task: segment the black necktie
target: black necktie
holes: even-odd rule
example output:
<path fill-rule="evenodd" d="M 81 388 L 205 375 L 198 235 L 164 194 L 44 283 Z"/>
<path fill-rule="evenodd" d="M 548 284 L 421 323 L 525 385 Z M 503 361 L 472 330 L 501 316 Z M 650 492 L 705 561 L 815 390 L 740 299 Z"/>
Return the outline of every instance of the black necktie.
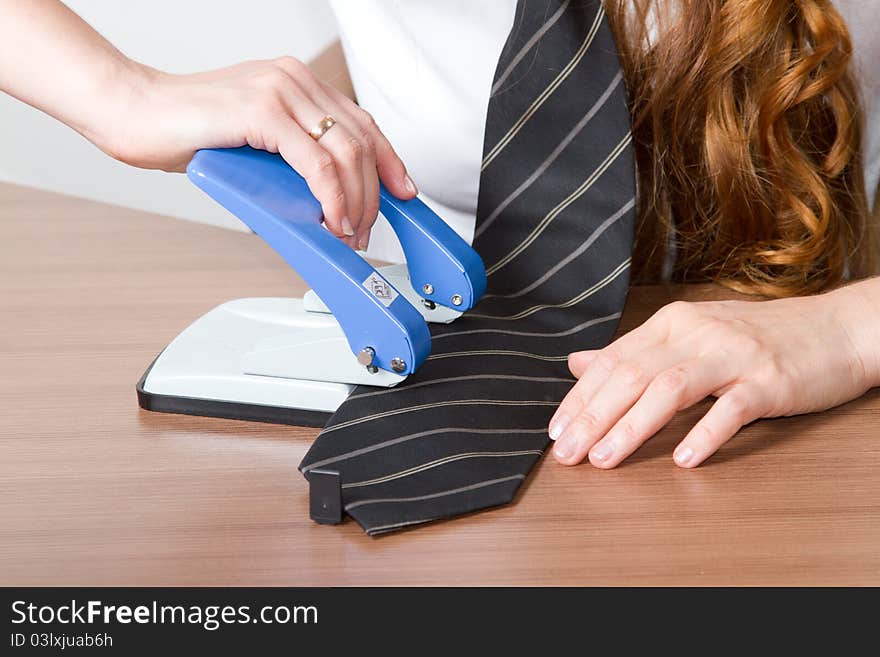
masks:
<path fill-rule="evenodd" d="M 475 308 L 451 324 L 431 324 L 432 353 L 420 369 L 396 388 L 358 387 L 332 417 L 299 466 L 307 478 L 313 469 L 337 470 L 341 475 L 343 508 L 371 535 L 508 503 L 548 445 L 547 423 L 573 382 L 567 367 L 567 353 L 604 346 L 614 332 L 628 289 L 635 200 L 634 164 L 630 144 L 630 123 L 615 45 L 600 1 L 519 0 L 514 26 L 500 57 L 489 103 L 474 245 L 487 266 L 488 292 Z"/>

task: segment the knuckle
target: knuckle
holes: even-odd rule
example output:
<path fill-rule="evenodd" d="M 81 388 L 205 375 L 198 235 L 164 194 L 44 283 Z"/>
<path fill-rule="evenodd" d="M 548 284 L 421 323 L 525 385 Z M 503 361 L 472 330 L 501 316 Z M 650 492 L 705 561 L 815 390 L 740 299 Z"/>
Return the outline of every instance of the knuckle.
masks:
<path fill-rule="evenodd" d="M 733 346 L 735 351 L 740 357 L 744 356 L 753 357 L 759 354 L 763 351 L 763 345 L 761 340 L 756 336 L 749 333 L 737 332 L 734 336 L 730 338 L 730 342 Z"/>
<path fill-rule="evenodd" d="M 274 66 L 267 69 L 261 74 L 260 79 L 263 85 L 275 89 L 282 87 L 290 82 L 290 76 L 281 68 Z"/>
<path fill-rule="evenodd" d="M 596 358 L 596 363 L 605 370 L 610 371 L 617 367 L 620 362 L 620 357 L 614 345 L 609 345 L 609 346 L 599 351 Z"/>
<path fill-rule="evenodd" d="M 335 162 L 328 152 L 321 150 L 313 157 L 312 168 L 314 175 L 321 178 L 336 178 Z"/>
<path fill-rule="evenodd" d="M 701 423 L 697 428 L 694 436 L 703 449 L 710 448 L 718 443 L 719 433 L 712 427 L 705 423 Z"/>
<path fill-rule="evenodd" d="M 593 434 L 597 432 L 602 425 L 601 419 L 595 412 L 585 408 L 573 421 L 585 434 Z"/>
<path fill-rule="evenodd" d="M 672 321 L 671 323 L 668 314 L 661 309 L 650 316 L 646 322 L 640 326 L 632 330 L 628 335 L 628 339 L 633 341 L 634 348 L 649 346 L 652 344 L 665 342 L 670 338 Z"/>
<path fill-rule="evenodd" d="M 646 382 L 646 371 L 640 366 L 631 362 L 625 362 L 616 367 L 617 376 L 622 384 L 626 386 L 638 386 Z"/>
<path fill-rule="evenodd" d="M 375 154 L 375 141 L 373 137 L 367 129 L 361 129 L 358 134 L 358 138 L 362 147 L 363 155 L 371 157 Z"/>
<path fill-rule="evenodd" d="M 279 95 L 273 91 L 264 91 L 254 95 L 251 99 L 250 104 L 252 111 L 258 116 L 262 118 L 267 117 L 274 117 L 283 112 L 283 106 L 282 101 Z"/>
<path fill-rule="evenodd" d="M 365 126 L 365 130 L 371 133 L 375 131 L 378 131 L 378 127 L 374 117 L 371 113 L 363 109 L 359 109 L 359 117 L 361 121 Z"/>
<path fill-rule="evenodd" d="M 341 205 L 345 199 L 345 193 L 342 187 L 338 185 L 336 185 L 329 191 L 327 196 L 330 203 L 337 205 Z"/>
<path fill-rule="evenodd" d="M 378 214 L 379 206 L 378 198 L 374 199 L 371 197 L 365 202 L 364 209 L 364 215 L 363 219 L 367 222 L 367 227 L 372 225 Z"/>
<path fill-rule="evenodd" d="M 357 164 L 361 161 L 363 150 L 361 143 L 354 137 L 348 137 L 343 147 L 343 157 L 347 164 Z"/>
<path fill-rule="evenodd" d="M 643 326 L 635 329 L 628 334 L 627 338 L 630 342 L 631 348 L 635 350 L 645 348 L 653 344 L 654 342 L 656 333 L 652 329 L 654 328 Z"/>
<path fill-rule="evenodd" d="M 658 311 L 658 314 L 670 319 L 678 319 L 688 316 L 692 311 L 693 304 L 681 300 L 675 301 L 664 306 Z"/>
<path fill-rule="evenodd" d="M 290 66 L 298 64 L 300 62 L 292 56 L 288 55 L 283 55 L 278 57 L 273 60 L 276 65 L 281 66 Z"/>
<path fill-rule="evenodd" d="M 298 73 L 309 70 L 305 64 L 293 56 L 286 55 L 277 58 L 272 62 L 283 71 L 289 71 Z"/>
<path fill-rule="evenodd" d="M 378 142 L 384 140 L 384 135 L 375 120 L 372 114 L 367 111 L 358 108 L 357 120 L 362 127 L 362 133 L 364 138 L 368 138 L 371 143 L 376 146 Z"/>
<path fill-rule="evenodd" d="M 726 411 L 740 422 L 746 418 L 750 408 L 750 402 L 746 395 L 738 392 L 730 392 L 722 397 Z"/>
<path fill-rule="evenodd" d="M 805 379 L 803 373 L 799 371 L 797 364 L 776 354 L 771 354 L 764 361 L 765 367 L 761 370 L 756 378 L 763 383 L 771 387 L 782 388 L 790 387 L 795 384 Z"/>
<path fill-rule="evenodd" d="M 620 420 L 615 429 L 615 433 L 625 445 L 630 446 L 641 442 L 639 435 L 630 421 Z"/>
<path fill-rule="evenodd" d="M 739 357 L 739 353 L 736 348 L 739 332 L 726 321 L 715 318 L 709 318 L 694 328 L 693 332 L 693 336 L 699 344 L 704 345 L 710 344 L 714 346 L 717 345 L 717 349 L 727 349 L 732 353 Z"/>
<path fill-rule="evenodd" d="M 574 420 L 578 417 L 582 408 L 582 403 L 576 385 L 561 401 L 557 411 L 557 416 L 565 416 Z"/>
<path fill-rule="evenodd" d="M 686 387 L 687 375 L 683 368 L 679 366 L 670 369 L 663 372 L 657 377 L 656 382 L 657 387 L 663 391 L 678 398 L 684 391 Z"/>

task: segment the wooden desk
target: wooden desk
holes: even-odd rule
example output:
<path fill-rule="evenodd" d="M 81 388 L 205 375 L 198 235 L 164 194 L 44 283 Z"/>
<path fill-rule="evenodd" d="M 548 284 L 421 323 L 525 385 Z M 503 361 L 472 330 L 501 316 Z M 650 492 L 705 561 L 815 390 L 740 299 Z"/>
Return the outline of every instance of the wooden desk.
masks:
<path fill-rule="evenodd" d="M 368 538 L 352 520 L 335 527 L 317 526 L 308 519 L 308 488 L 296 469 L 316 430 L 141 412 L 136 403 L 134 384 L 154 356 L 188 323 L 220 302 L 237 297 L 301 294 L 303 285 L 270 249 L 253 236 L 9 185 L 0 185 L 0 585 L 71 585 L 714 584 L 880 584 L 880 391 L 823 414 L 755 423 L 696 471 L 679 470 L 671 461 L 672 447 L 707 405 L 682 414 L 620 468 L 605 472 L 586 465 L 567 469 L 545 458 L 511 506 L 380 538 Z M 705 286 L 636 288 L 631 295 L 624 324 L 633 327 L 670 298 L 715 298 L 724 292 Z"/>

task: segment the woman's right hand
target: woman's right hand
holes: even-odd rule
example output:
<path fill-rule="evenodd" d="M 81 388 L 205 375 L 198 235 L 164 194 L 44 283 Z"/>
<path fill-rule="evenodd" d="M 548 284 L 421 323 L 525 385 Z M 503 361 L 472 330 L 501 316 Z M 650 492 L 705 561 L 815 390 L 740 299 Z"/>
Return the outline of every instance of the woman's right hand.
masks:
<path fill-rule="evenodd" d="M 250 146 L 279 154 L 303 177 L 322 206 L 327 227 L 353 248 L 366 248 L 379 208 L 379 179 L 397 198 L 410 199 L 418 193 L 405 167 L 370 115 L 341 93 L 316 78 L 305 64 L 289 56 L 273 60 L 248 62 L 209 72 L 184 75 L 166 74 L 130 61 L 117 101 L 108 103 L 106 121 L 93 124 L 107 126 L 106 131 L 86 135 L 108 154 L 133 166 L 183 172 L 197 149 Z M 337 122 L 316 142 L 309 134 L 327 114 Z"/>

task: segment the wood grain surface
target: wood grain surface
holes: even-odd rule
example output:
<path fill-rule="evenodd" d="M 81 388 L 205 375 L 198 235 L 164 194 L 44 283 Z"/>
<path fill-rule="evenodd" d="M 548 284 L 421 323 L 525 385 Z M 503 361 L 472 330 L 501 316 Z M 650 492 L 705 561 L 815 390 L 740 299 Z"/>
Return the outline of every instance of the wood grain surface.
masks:
<path fill-rule="evenodd" d="M 620 468 L 605 472 L 586 465 L 567 469 L 545 458 L 510 506 L 379 538 L 369 538 L 351 521 L 332 527 L 315 525 L 308 519 L 308 487 L 296 468 L 317 430 L 144 412 L 137 407 L 134 384 L 155 355 L 197 316 L 225 300 L 249 296 L 296 296 L 304 290 L 296 276 L 258 237 L 11 185 L 0 185 L 0 585 L 439 585 L 468 584 L 539 585 L 880 584 L 880 391 L 826 413 L 754 423 L 699 469 L 688 471 L 673 466 L 671 449 L 707 405 L 683 413 Z M 717 298 L 727 294 L 716 287 L 635 287 L 625 312 L 624 328 L 632 328 L 669 300 Z"/>

